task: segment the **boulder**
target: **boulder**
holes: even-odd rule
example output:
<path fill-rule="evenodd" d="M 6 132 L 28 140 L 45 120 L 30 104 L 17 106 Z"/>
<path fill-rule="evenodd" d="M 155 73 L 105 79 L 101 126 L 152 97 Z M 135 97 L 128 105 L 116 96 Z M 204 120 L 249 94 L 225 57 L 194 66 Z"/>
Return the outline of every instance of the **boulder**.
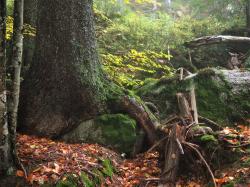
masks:
<path fill-rule="evenodd" d="M 123 114 L 106 114 L 94 119 L 87 121 L 85 121 L 79 124 L 78 127 L 69 132 L 62 137 L 63 140 L 72 143 L 97 143 L 109 147 L 118 151 L 123 152 L 129 154 L 131 153 L 133 148 L 136 141 L 136 121 L 132 119 L 128 116 Z"/>
<path fill-rule="evenodd" d="M 159 80 L 151 79 L 146 80 L 144 85 L 137 89 L 137 94 L 141 96 L 146 101 L 154 103 L 160 111 L 160 116 L 162 120 L 171 114 L 178 113 L 178 110 L 176 100 L 176 92 L 188 92 L 190 87 L 190 83 L 194 82 L 196 89 L 197 106 L 199 115 L 208 118 L 217 122 L 224 126 L 233 124 L 237 121 L 245 121 L 250 118 L 250 71 L 246 70 L 224 70 L 212 68 L 207 68 L 199 71 L 189 80 L 180 82 L 177 75 L 169 78 L 163 78 Z"/>

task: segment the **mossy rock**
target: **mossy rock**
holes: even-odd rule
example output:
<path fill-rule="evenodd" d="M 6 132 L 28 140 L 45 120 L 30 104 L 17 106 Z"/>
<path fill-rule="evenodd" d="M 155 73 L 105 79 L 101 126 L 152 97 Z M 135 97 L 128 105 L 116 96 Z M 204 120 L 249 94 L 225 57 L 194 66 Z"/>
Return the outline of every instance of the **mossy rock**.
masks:
<path fill-rule="evenodd" d="M 62 137 L 62 139 L 68 142 L 75 143 L 97 143 L 114 149 L 120 152 L 131 153 L 136 140 L 136 121 L 132 119 L 128 116 L 123 114 L 107 114 L 99 117 L 95 119 L 83 122 L 76 128 Z"/>
<path fill-rule="evenodd" d="M 190 83 L 193 81 L 196 88 L 196 92 L 198 112 L 200 115 L 215 121 L 223 125 L 228 125 L 232 124 L 236 121 L 239 121 L 250 118 L 250 103 L 249 99 L 250 91 L 250 71 L 234 70 L 231 71 L 227 70 L 222 70 L 211 68 L 207 68 L 199 71 L 192 79 L 187 82 L 185 81 L 180 84 L 179 78 L 176 76 L 169 78 L 163 78 L 159 80 L 149 80 L 141 87 L 137 89 L 136 93 L 146 101 L 153 102 L 157 106 L 160 111 L 161 118 L 163 119 L 173 113 L 178 113 L 178 106 L 176 102 L 176 93 L 181 92 L 188 92 Z"/>

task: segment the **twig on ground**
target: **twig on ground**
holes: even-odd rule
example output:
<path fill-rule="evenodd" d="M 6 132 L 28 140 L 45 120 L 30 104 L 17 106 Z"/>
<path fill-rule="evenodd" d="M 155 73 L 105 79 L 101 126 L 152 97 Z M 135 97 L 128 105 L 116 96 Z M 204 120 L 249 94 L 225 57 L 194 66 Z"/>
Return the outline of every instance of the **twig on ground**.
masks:
<path fill-rule="evenodd" d="M 190 143 L 188 142 L 181 142 L 185 145 L 186 145 L 195 151 L 203 162 L 207 168 L 210 174 L 213 181 L 214 187 L 217 187 L 217 185 L 215 181 L 215 178 L 212 171 L 210 167 L 204 158 L 201 154 L 199 150 Z"/>
<path fill-rule="evenodd" d="M 165 137 L 163 138 L 154 144 L 147 152 L 148 153 L 152 151 L 157 147 L 164 141 L 169 137 Z"/>
<path fill-rule="evenodd" d="M 246 143 L 238 145 L 230 145 L 226 147 L 232 148 L 236 148 L 249 146 L 250 144 L 250 142 L 249 142 L 247 143 Z"/>

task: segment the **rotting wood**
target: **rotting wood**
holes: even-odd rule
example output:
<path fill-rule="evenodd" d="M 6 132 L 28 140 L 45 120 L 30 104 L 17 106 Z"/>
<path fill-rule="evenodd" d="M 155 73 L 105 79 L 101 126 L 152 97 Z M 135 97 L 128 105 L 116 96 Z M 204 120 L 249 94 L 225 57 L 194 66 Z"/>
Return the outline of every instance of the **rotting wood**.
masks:
<path fill-rule="evenodd" d="M 180 152 L 177 140 L 181 136 L 180 131 L 181 133 L 181 126 L 180 126 L 176 124 L 176 125 L 173 126 L 169 135 L 169 138 L 165 146 L 165 159 L 164 168 L 161 177 L 161 182 L 159 186 L 175 186 L 176 179 L 177 175 L 178 168 L 180 157 L 181 152 Z"/>
<path fill-rule="evenodd" d="M 180 116 L 184 119 L 188 119 L 192 121 L 193 121 L 192 115 L 190 109 L 189 104 L 183 93 L 178 93 L 176 94 L 178 103 L 178 107 L 180 111 Z"/>
<path fill-rule="evenodd" d="M 191 88 L 190 93 L 191 107 L 193 118 L 195 123 L 197 124 L 199 123 L 198 118 L 198 114 L 196 101 L 195 90 L 194 85 L 192 85 Z"/>

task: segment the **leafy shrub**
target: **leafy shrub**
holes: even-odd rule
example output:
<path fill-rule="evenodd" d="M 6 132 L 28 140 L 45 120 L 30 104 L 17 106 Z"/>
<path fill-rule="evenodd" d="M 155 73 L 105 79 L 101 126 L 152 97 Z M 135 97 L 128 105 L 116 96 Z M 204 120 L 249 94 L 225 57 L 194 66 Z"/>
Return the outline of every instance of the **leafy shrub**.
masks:
<path fill-rule="evenodd" d="M 122 86 L 132 88 L 132 87 L 142 85 L 145 78 L 149 77 L 156 78 L 160 78 L 164 76 L 168 76 L 172 74 L 172 68 L 168 66 L 168 61 L 171 56 L 167 54 L 163 53 L 158 53 L 150 51 L 139 52 L 135 50 L 131 50 L 130 52 L 124 55 L 111 55 L 113 54 L 102 55 L 104 67 L 105 70 L 111 79 L 115 81 L 118 84 Z"/>

